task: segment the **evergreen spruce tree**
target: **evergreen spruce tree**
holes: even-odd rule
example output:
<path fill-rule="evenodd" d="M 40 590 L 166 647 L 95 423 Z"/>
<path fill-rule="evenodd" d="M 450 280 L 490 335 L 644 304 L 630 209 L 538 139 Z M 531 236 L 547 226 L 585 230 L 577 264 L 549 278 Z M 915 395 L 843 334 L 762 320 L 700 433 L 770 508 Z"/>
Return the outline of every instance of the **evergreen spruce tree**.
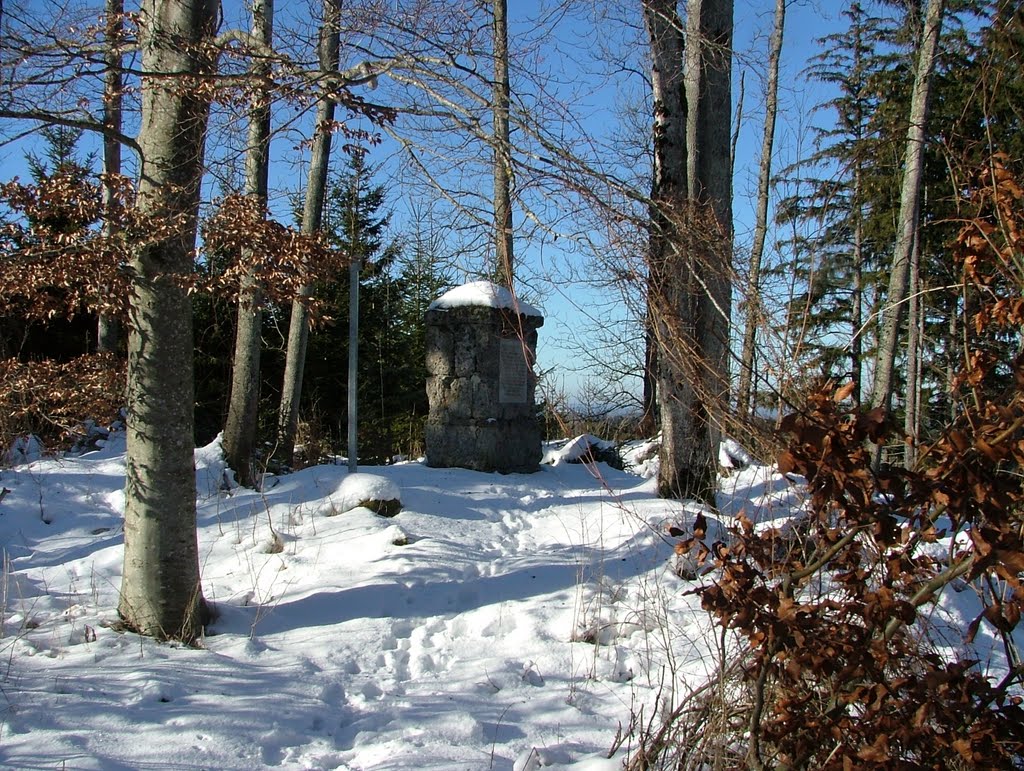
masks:
<path fill-rule="evenodd" d="M 809 75 L 836 88 L 836 96 L 824 105 L 835 122 L 817 131 L 814 155 L 784 173 L 799 192 L 782 200 L 777 219 L 798 233 L 787 245 L 793 258 L 780 269 L 794 276 L 795 292 L 787 307 L 787 327 L 797 372 L 816 372 L 836 379 L 853 378 L 856 397 L 869 386 L 877 316 L 887 299 L 888 269 L 895 240 L 895 225 L 916 53 L 914 45 L 922 23 L 920 4 L 885 0 L 848 3 L 843 12 L 848 28 L 821 41 L 824 52 L 813 62 Z M 1019 109 L 1024 73 L 1013 62 L 1024 41 L 1024 13 L 1008 0 L 964 0 L 950 3 L 937 61 L 925 154 L 918 243 L 920 281 L 909 293 L 915 303 L 921 378 L 910 397 L 921 396 L 921 418 L 925 431 L 943 425 L 954 406 L 949 402 L 961 320 L 970 310 L 960 292 L 959 267 L 951 261 L 949 245 L 956 232 L 964 188 L 971 172 L 998 151 L 1020 162 L 1024 140 Z M 905 353 L 897 362 L 897 414 L 910 400 L 904 392 Z"/>
<path fill-rule="evenodd" d="M 401 249 L 397 240 L 387 238 L 391 215 L 385 211 L 385 187 L 373 182 L 375 170 L 367 164 L 362 154 L 352 154 L 345 170 L 331 181 L 325 203 L 323 231 L 333 246 L 361 260 L 358 383 L 359 423 L 359 447 L 362 463 L 385 463 L 401 449 L 401 426 L 408 415 L 425 410 L 424 382 L 425 372 L 421 354 L 411 348 L 416 337 L 406 314 L 406 280 L 399 268 Z M 334 323 L 312 333 L 309 343 L 303 400 L 307 419 L 322 421 L 335 447 L 344 444 L 347 420 L 347 384 L 349 281 L 347 274 L 314 289 L 318 294 L 328 298 Z"/>
<path fill-rule="evenodd" d="M 43 358 L 63 361 L 95 350 L 95 317 L 83 309 L 64 318 L 59 317 L 43 320 L 13 316 L 0 318 L 0 358 L 16 357 L 26 360 Z M 44 143 L 39 153 L 29 152 L 24 157 L 33 183 L 38 186 L 61 177 L 65 185 L 96 193 L 97 200 L 100 193 L 95 167 L 96 153 L 81 154 L 80 147 L 83 130 L 54 124 L 39 130 Z M 0 212 L 0 223 L 25 226 L 13 228 L 8 235 L 13 247 L 30 242 L 33 227 L 43 224 L 53 232 L 63 233 L 100 223 L 67 220 L 69 212 L 54 208 L 27 222 L 18 223 Z M 62 292 L 55 285 L 52 290 L 56 295 Z"/>
<path fill-rule="evenodd" d="M 886 215 L 893 208 L 896 193 L 892 176 L 896 164 L 888 136 L 871 124 L 883 101 L 874 85 L 886 64 L 877 54 L 878 42 L 885 37 L 881 19 L 869 15 L 861 2 L 852 2 L 843 12 L 848 29 L 821 39 L 823 51 L 812 63 L 809 76 L 836 87 L 837 95 L 825 104 L 834 119 L 834 125 L 817 130 L 813 155 L 785 173 L 798 180 L 797 193 L 782 200 L 778 209 L 779 223 L 793 225 L 800 236 L 789 244 L 793 257 L 781 270 L 794 276 L 797 289 L 787 306 L 787 341 L 799 369 L 837 378 L 852 379 L 855 399 L 860 397 L 865 361 L 870 355 L 874 338 L 872 319 L 877 303 L 876 279 L 890 238 L 885 229 Z"/>

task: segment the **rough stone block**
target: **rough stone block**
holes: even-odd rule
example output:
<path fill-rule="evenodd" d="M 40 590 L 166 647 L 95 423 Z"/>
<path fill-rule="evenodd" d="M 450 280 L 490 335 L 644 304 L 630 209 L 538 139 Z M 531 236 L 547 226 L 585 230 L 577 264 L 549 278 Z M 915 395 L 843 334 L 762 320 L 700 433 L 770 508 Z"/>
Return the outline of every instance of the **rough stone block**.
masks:
<path fill-rule="evenodd" d="M 543 323 L 542 317 L 535 315 L 518 315 L 509 309 L 484 306 L 458 306 L 431 310 L 426 313 L 428 381 L 426 385 L 430 408 L 426 432 L 427 460 L 429 465 L 442 467 L 455 466 L 487 471 L 522 472 L 537 470 L 541 455 L 541 438 L 535 403 L 536 377 L 533 372 L 538 329 Z"/>

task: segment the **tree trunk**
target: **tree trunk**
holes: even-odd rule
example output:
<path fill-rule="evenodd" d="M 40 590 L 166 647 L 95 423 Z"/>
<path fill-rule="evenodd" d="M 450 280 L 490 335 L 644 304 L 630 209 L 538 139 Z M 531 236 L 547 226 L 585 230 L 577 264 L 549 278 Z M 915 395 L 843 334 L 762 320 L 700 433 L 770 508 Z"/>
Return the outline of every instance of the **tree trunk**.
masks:
<path fill-rule="evenodd" d="M 859 159 L 854 173 L 853 246 L 853 288 L 851 296 L 851 327 L 850 358 L 851 376 L 853 387 L 851 394 L 854 403 L 859 406 L 862 402 L 863 382 L 864 289 L 864 235 L 863 218 L 861 214 L 861 178 L 862 172 Z"/>
<path fill-rule="evenodd" d="M 108 176 L 103 186 L 104 206 L 109 210 L 116 202 L 111 175 L 121 175 L 121 143 L 111 132 L 121 133 L 122 127 L 122 59 L 119 49 L 123 28 L 123 0 L 106 0 L 105 6 L 107 47 L 104 55 L 106 68 L 104 83 L 104 125 L 108 130 L 103 139 L 104 173 Z M 122 335 L 122 325 L 119 318 L 101 312 L 98 319 L 97 332 L 97 349 L 101 352 L 118 352 Z M 116 226 L 112 217 L 108 217 L 103 221 L 104 235 L 109 238 L 116 234 Z"/>
<path fill-rule="evenodd" d="M 655 433 L 658 422 L 657 387 L 657 371 L 658 367 L 657 340 L 654 326 L 656 322 L 652 317 L 652 307 L 648 304 L 645 322 L 644 345 L 645 345 L 643 374 L 642 379 L 642 416 L 639 430 L 642 435 L 649 436 Z"/>
<path fill-rule="evenodd" d="M 719 433 L 715 415 L 728 401 L 727 356 L 730 277 L 731 192 L 730 151 L 732 1 L 724 0 L 691 1 L 688 26 L 691 50 L 684 55 L 679 17 L 674 0 L 644 0 L 643 9 L 652 49 L 652 83 L 655 117 L 655 152 L 650 254 L 651 298 L 659 346 L 658 394 L 662 424 L 662 441 L 659 492 L 664 496 L 699 499 L 714 504 Z"/>
<path fill-rule="evenodd" d="M 645 345 L 645 367 L 643 392 L 644 426 L 660 421 L 659 386 L 662 367 L 671 367 L 671 361 L 661 363 L 659 350 L 665 345 L 670 331 L 666 325 L 665 313 L 668 306 L 666 275 L 672 256 L 671 241 L 677 237 L 670 211 L 686 196 L 686 107 L 682 70 L 684 51 L 682 27 L 675 0 L 643 0 L 643 14 L 650 41 L 652 68 L 651 76 L 654 120 L 653 136 L 654 150 L 650 218 Z"/>
<path fill-rule="evenodd" d="M 310 297 L 313 288 L 306 285 L 292 305 L 281 400 L 278 417 L 277 456 L 290 466 L 293 462 L 309 330 L 309 315 L 301 296 Z M 317 103 L 315 130 L 300 232 L 311 234 L 320 231 L 330 160 L 335 103 L 331 98 L 323 97 Z M 339 60 L 338 4 L 335 0 L 324 0 L 324 20 L 320 31 L 319 64 L 323 72 L 337 71 Z"/>
<path fill-rule="evenodd" d="M 904 432 L 910 440 L 905 449 L 904 465 L 908 469 L 913 469 L 916 464 L 920 425 L 921 385 L 921 371 L 922 353 L 921 349 L 923 316 L 920 289 L 920 240 L 915 238 L 914 246 L 911 253 L 909 288 L 907 362 Z"/>
<path fill-rule="evenodd" d="M 906 149 L 896 240 L 886 304 L 882 315 L 878 355 L 872 397 L 872 407 L 890 409 L 894 385 L 893 375 L 906 295 L 911 254 L 917 229 L 927 110 L 932 76 L 941 29 L 945 0 L 928 0 L 915 74 Z M 880 447 L 874 460 L 876 467 L 880 461 Z"/>
<path fill-rule="evenodd" d="M 201 589 L 196 531 L 196 496 L 193 445 L 193 350 L 191 301 L 178 278 L 191 273 L 203 163 L 204 142 L 209 110 L 209 93 L 188 78 L 211 75 L 215 64 L 207 46 L 215 32 L 218 9 L 215 0 L 143 0 L 139 32 L 143 75 L 141 124 L 138 140 L 141 162 L 138 196 L 138 210 L 156 222 L 167 223 L 168 232 L 136 252 L 132 260 L 132 293 L 128 355 L 128 402 L 124 564 L 119 611 L 127 626 L 143 634 L 192 641 L 199 635 L 207 613 Z M 163 73 L 181 75 L 168 79 Z"/>
<path fill-rule="evenodd" d="M 863 402 L 864 298 L 865 287 L 864 264 L 864 250 L 865 244 L 863 202 L 863 167 L 866 160 L 858 153 L 854 162 L 851 216 L 852 221 L 853 252 L 852 256 L 853 284 L 851 296 L 851 309 L 850 368 L 853 387 L 851 394 L 854 404 L 859 407 Z M 864 88 L 863 43 L 863 32 L 862 9 L 858 3 L 850 8 L 853 15 L 852 32 L 854 36 L 853 55 L 853 76 L 860 94 Z M 867 129 L 863 101 L 859 98 L 853 102 L 855 142 L 860 147 Z"/>
<path fill-rule="evenodd" d="M 787 0 L 776 0 L 773 28 L 769 43 L 768 75 L 765 119 L 759 170 L 754 236 L 749 267 L 746 318 L 741 353 L 737 408 L 741 418 L 747 418 L 750 412 L 752 395 L 756 396 L 755 368 L 756 346 L 756 331 L 763 318 L 760 288 L 761 269 L 766 238 L 774 133 L 777 113 L 779 65 L 784 32 L 786 5 Z"/>
<path fill-rule="evenodd" d="M 240 484 L 249 487 L 256 485 L 257 476 L 254 464 L 254 451 L 258 418 L 260 365 L 262 338 L 262 290 L 253 272 L 249 270 L 242 279 L 239 296 L 230 401 L 223 436 L 223 448 L 228 465 L 233 469 Z M 270 77 L 270 62 L 263 57 L 250 69 L 256 86 L 250 108 L 245 168 L 244 195 L 254 199 L 261 210 L 267 206 L 269 165 L 271 107 L 268 87 L 261 87 Z M 252 12 L 252 35 L 270 48 L 272 44 L 273 14 L 273 0 L 255 0 Z M 250 252 L 242 255 L 242 260 L 251 261 L 253 256 Z"/>
<path fill-rule="evenodd" d="M 494 145 L 494 218 L 496 267 L 499 284 L 512 288 L 514 276 L 514 261 L 511 192 L 512 172 L 509 117 L 510 105 L 509 57 L 508 49 L 507 0 L 493 0 L 494 52 L 493 115 Z"/>
<path fill-rule="evenodd" d="M 643 0 L 643 14 L 650 41 L 652 66 L 651 75 L 654 119 L 653 140 L 654 147 L 650 236 L 648 262 L 647 311 L 648 325 L 646 363 L 652 370 L 652 383 L 644 386 L 645 409 L 650 415 L 661 410 L 647 405 L 647 400 L 660 400 L 660 381 L 673 365 L 674 358 L 662 359 L 661 350 L 668 346 L 672 333 L 668 319 L 668 311 L 674 305 L 668 293 L 673 287 L 668 275 L 674 263 L 672 243 L 680 238 L 671 212 L 681 206 L 686 191 L 686 111 L 682 67 L 684 49 L 681 22 L 674 0 Z M 685 383 L 681 374 L 676 380 Z"/>
<path fill-rule="evenodd" d="M 361 255 L 355 254 L 349 269 L 349 321 L 347 390 L 347 446 L 348 460 L 347 467 L 350 473 L 356 473 L 358 469 L 358 365 L 360 276 L 362 264 Z"/>

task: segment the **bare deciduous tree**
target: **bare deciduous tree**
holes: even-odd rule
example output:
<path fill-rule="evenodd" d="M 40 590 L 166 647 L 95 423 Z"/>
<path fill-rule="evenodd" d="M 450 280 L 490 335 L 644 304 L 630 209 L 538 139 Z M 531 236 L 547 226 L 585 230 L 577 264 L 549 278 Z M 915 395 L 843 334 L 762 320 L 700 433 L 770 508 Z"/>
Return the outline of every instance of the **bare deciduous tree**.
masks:
<path fill-rule="evenodd" d="M 739 384 L 737 394 L 737 410 L 741 418 L 747 417 L 750 412 L 754 381 L 756 350 L 755 346 L 757 329 L 763 318 L 761 303 L 761 271 L 768 226 L 768 209 L 775 127 L 778 105 L 778 90 L 779 66 L 783 41 L 787 0 L 776 0 L 773 26 L 769 44 L 765 118 L 759 167 L 754 236 L 749 265 L 748 286 L 746 297 L 746 314 L 740 359 Z"/>
<path fill-rule="evenodd" d="M 655 159 L 649 263 L 652 311 L 658 343 L 659 373 L 658 392 L 662 425 L 662 441 L 659 492 L 666 497 L 695 498 L 714 504 L 721 413 L 728 400 L 727 352 L 731 285 L 731 155 L 730 151 L 732 0 L 691 0 L 688 7 L 687 52 L 683 51 L 681 22 L 674 0 L 644 0 L 643 10 L 651 41 L 655 128 Z"/>
<path fill-rule="evenodd" d="M 106 72 L 104 82 L 104 124 L 109 131 L 103 137 L 103 165 L 106 176 L 104 186 L 104 203 L 108 209 L 115 204 L 116 192 L 113 188 L 113 176 L 122 174 L 121 144 L 116 137 L 122 130 L 122 108 L 123 96 L 122 57 L 120 51 L 121 39 L 124 32 L 124 15 L 123 0 L 106 0 L 105 34 L 107 46 L 105 54 Z M 102 312 L 98 317 L 97 338 L 97 349 L 102 352 L 116 352 L 120 345 L 122 334 L 120 318 Z M 107 236 L 113 238 L 115 221 L 108 217 L 104 224 Z"/>
<path fill-rule="evenodd" d="M 871 401 L 873 407 L 890 408 L 894 387 L 893 374 L 907 290 L 911 261 L 918 225 L 919 202 L 926 131 L 926 119 L 932 80 L 946 0 L 928 0 L 918 53 L 911 103 L 897 229 L 897 240 L 893 255 L 888 294 L 881 322 L 878 356 Z M 875 458 L 875 465 L 881 460 L 879 451 Z"/>
<path fill-rule="evenodd" d="M 238 298 L 237 321 L 230 398 L 223 436 L 223 447 L 228 464 L 235 471 L 239 484 L 252 487 L 257 481 L 253 455 L 257 429 L 262 338 L 262 289 L 253 271 L 243 276 Z M 251 197 L 262 212 L 267 205 L 270 154 L 272 85 L 269 58 L 255 57 L 251 68 L 252 82 L 249 87 L 251 95 L 245 164 L 244 195 Z M 254 0 L 252 7 L 251 36 L 269 50 L 273 44 L 273 0 Z M 247 249 L 241 259 L 251 263 L 253 254 Z"/>
<path fill-rule="evenodd" d="M 130 265 L 133 276 L 128 351 L 128 411 L 124 563 L 119 612 L 127 625 L 145 635 L 194 641 L 207 617 L 201 588 L 196 531 L 196 495 L 193 450 L 193 351 L 191 302 L 179 279 L 192 271 L 206 128 L 212 92 L 207 79 L 216 65 L 211 46 L 217 23 L 217 4 L 211 0 L 143 0 L 139 31 L 143 70 L 138 207 L 146 215 L 174 223 L 165 236 L 138 250 Z"/>
<path fill-rule="evenodd" d="M 514 276 L 514 259 L 511 188 L 512 182 L 512 166 L 509 119 L 510 95 L 508 37 L 507 0 L 493 0 L 493 43 L 494 77 L 492 101 L 494 144 L 494 210 L 495 266 L 497 279 L 506 286 L 512 289 Z"/>
<path fill-rule="evenodd" d="M 305 300 L 312 292 L 312 287 L 306 285 L 292 304 L 282 392 L 278 415 L 277 454 L 289 466 L 293 461 L 309 329 L 309 315 Z M 329 94 L 323 94 L 317 102 L 313 143 L 302 216 L 301 229 L 306 235 L 320 231 L 330 162 L 335 101 Z M 338 5 L 334 0 L 324 0 L 322 25 L 319 33 L 318 56 L 320 69 L 324 73 L 335 73 L 339 65 Z"/>

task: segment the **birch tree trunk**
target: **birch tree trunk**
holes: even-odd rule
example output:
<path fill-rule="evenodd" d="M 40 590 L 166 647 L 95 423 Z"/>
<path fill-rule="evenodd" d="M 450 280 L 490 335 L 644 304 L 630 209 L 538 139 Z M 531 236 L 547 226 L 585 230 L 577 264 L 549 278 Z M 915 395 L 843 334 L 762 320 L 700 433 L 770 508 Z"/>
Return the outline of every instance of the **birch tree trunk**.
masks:
<path fill-rule="evenodd" d="M 306 285 L 292 305 L 281 399 L 278 416 L 277 456 L 290 466 L 293 462 L 309 330 L 309 314 L 301 296 L 310 297 L 313 288 Z M 328 97 L 321 97 L 317 103 L 314 135 L 300 232 L 311 234 L 320 230 L 330 161 L 335 102 Z M 339 12 L 336 0 L 324 0 L 323 11 L 324 17 L 320 32 L 318 57 L 321 71 L 327 73 L 336 72 L 339 62 Z"/>
<path fill-rule="evenodd" d="M 893 394 L 896 351 L 899 342 L 904 302 L 906 297 L 911 254 L 917 230 L 927 111 L 932 77 L 941 29 L 945 0 L 928 0 L 916 67 L 906 148 L 897 233 L 887 298 L 881 321 L 878 356 L 872 394 L 872 407 L 890 409 Z M 875 455 L 875 466 L 880 462 L 880 449 Z"/>
<path fill-rule="evenodd" d="M 759 171 L 754 236 L 749 267 L 746 315 L 740 362 L 740 376 L 737 399 L 737 409 L 741 418 L 747 418 L 750 414 L 752 394 L 756 394 L 755 371 L 756 345 L 756 331 L 763 318 L 760 285 L 763 256 L 766 241 L 771 168 L 778 100 L 778 87 L 779 65 L 783 41 L 787 0 L 776 0 L 773 27 L 769 43 L 768 75 L 765 116 Z"/>
<path fill-rule="evenodd" d="M 138 139 L 141 163 L 137 205 L 142 214 L 166 224 L 167 230 L 135 254 L 131 262 L 132 288 L 128 350 L 128 401 L 124 563 L 119 612 L 127 626 L 143 634 L 192 641 L 199 635 L 207 614 L 200 583 L 196 522 L 193 441 L 193 350 L 191 301 L 177 278 L 192 271 L 210 91 L 200 86 L 216 65 L 208 45 L 214 34 L 219 9 L 215 0 L 143 0 L 138 35 L 143 73 L 141 123 Z"/>
<path fill-rule="evenodd" d="M 238 483 L 251 488 L 258 481 L 254 464 L 254 450 L 258 420 L 259 383 L 262 337 L 262 290 L 253 272 L 249 271 L 243 276 L 239 294 L 230 401 L 223 436 L 223 448 L 228 465 L 235 471 Z M 261 210 L 266 208 L 268 192 L 271 99 L 269 95 L 270 61 L 261 57 L 251 69 L 255 86 L 250 107 L 245 167 L 244 195 L 253 198 Z M 270 49 L 272 45 L 273 15 L 273 0 L 254 0 L 252 8 L 252 35 Z M 254 255 L 246 252 L 241 259 L 251 261 Z"/>
<path fill-rule="evenodd" d="M 509 119 L 510 97 L 507 8 L 507 0 L 493 0 L 494 56 L 493 111 L 494 151 L 494 217 L 496 265 L 499 284 L 512 288 L 514 276 L 514 260 L 511 195 L 512 173 Z"/>

